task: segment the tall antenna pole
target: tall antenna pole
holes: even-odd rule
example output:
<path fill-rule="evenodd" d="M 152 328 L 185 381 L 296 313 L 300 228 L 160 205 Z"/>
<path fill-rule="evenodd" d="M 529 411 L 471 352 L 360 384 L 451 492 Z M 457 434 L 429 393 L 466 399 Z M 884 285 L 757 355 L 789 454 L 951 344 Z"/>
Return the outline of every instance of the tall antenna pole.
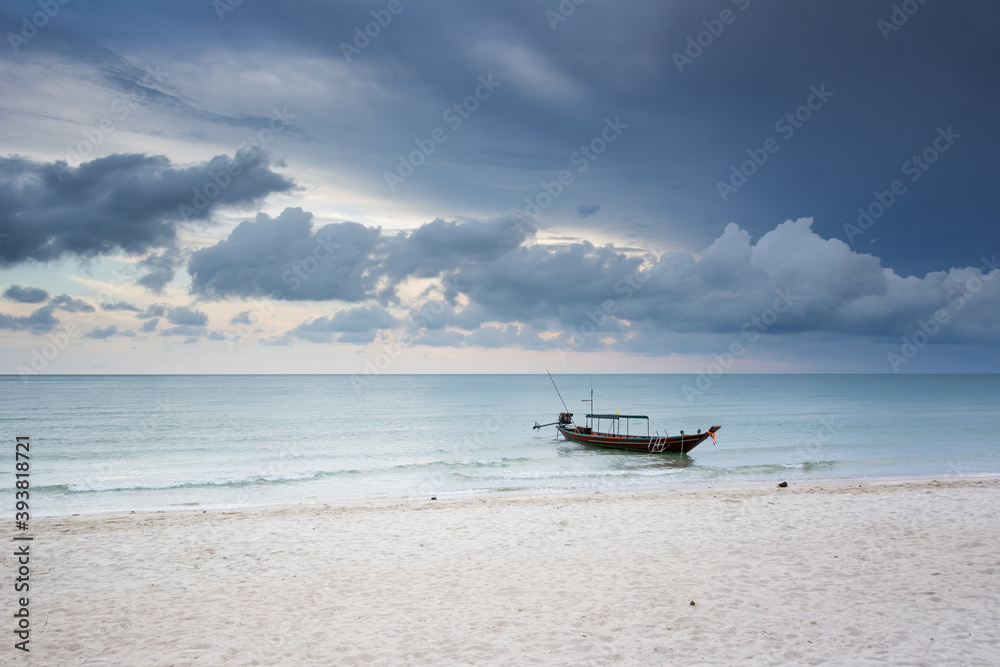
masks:
<path fill-rule="evenodd" d="M 550 372 L 547 369 L 546 371 L 564 407 L 565 413 L 569 413 L 568 407 L 566 405 Z"/>

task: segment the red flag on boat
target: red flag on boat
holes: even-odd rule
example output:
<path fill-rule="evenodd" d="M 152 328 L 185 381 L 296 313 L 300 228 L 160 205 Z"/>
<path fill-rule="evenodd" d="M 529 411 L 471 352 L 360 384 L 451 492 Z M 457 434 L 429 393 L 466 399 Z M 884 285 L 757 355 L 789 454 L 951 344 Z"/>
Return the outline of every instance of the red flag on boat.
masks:
<path fill-rule="evenodd" d="M 716 442 L 715 433 L 710 431 L 709 434 L 710 434 L 713 441 L 713 445 L 714 445 L 718 444 Z"/>

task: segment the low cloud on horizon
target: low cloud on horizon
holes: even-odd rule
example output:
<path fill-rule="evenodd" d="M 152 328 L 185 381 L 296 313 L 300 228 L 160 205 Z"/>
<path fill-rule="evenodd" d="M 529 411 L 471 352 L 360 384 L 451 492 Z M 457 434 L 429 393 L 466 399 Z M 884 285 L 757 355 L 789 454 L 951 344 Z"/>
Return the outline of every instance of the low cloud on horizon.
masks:
<path fill-rule="evenodd" d="M 225 239 L 191 253 L 186 268 L 191 277 L 189 295 L 206 303 L 232 301 L 343 303 L 334 315 L 307 318 L 288 330 L 256 331 L 259 342 L 367 344 L 380 335 L 400 339 L 407 345 L 577 351 L 616 351 L 652 356 L 671 353 L 672 334 L 835 334 L 880 342 L 910 335 L 924 322 L 944 317 L 936 343 L 992 343 L 1000 336 L 1000 284 L 995 257 L 983 257 L 979 266 L 955 267 L 918 277 L 897 275 L 872 254 L 858 252 L 839 239 L 824 239 L 813 231 L 811 218 L 784 221 L 755 241 L 734 222 L 702 252 L 641 252 L 585 242 L 552 245 L 537 242 L 536 231 L 520 211 L 486 221 L 433 221 L 408 232 L 389 233 L 349 221 L 315 226 L 312 213 L 289 207 L 274 218 L 262 213 L 237 225 Z M 134 312 L 141 319 L 161 318 L 175 326 L 159 331 L 160 336 L 248 338 L 232 329 L 208 330 L 209 316 L 193 307 L 153 303 L 143 308 L 127 302 L 106 303 L 101 310 Z M 0 315 L 0 328 L 43 334 L 60 324 L 53 311 L 96 312 L 90 304 L 63 294 L 26 316 Z M 27 303 L 46 291 L 14 284 L 5 293 L 11 301 Z M 89 331 L 86 337 L 100 339 L 135 333 L 111 325 Z M 402 299 L 398 293 L 415 279 L 425 284 L 418 295 Z M 230 325 L 256 325 L 253 311 L 242 311 Z"/>

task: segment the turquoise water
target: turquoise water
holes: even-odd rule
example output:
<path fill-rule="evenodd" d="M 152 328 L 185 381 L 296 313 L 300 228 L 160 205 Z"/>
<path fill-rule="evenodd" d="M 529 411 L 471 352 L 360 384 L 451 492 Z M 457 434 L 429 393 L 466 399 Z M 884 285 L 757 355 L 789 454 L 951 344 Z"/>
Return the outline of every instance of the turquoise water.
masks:
<path fill-rule="evenodd" d="M 563 396 L 580 421 L 593 380 L 596 411 L 650 415 L 652 429 L 676 434 L 721 425 L 717 447 L 709 439 L 687 455 L 630 453 L 593 448 L 555 439 L 555 429 L 532 430 L 531 424 L 552 422 L 563 407 L 546 375 L 380 376 L 364 384 L 349 376 L 62 376 L 0 377 L 0 437 L 12 444 L 16 435 L 31 435 L 32 510 L 36 514 L 70 514 L 105 510 L 247 506 L 277 503 L 458 495 L 510 490 L 599 490 L 784 480 L 1000 474 L 1000 375 L 736 375 L 720 377 L 698 395 L 689 392 L 697 378 L 684 375 L 555 376 Z M 13 447 L 1 470 L 7 487 L 13 487 Z"/>

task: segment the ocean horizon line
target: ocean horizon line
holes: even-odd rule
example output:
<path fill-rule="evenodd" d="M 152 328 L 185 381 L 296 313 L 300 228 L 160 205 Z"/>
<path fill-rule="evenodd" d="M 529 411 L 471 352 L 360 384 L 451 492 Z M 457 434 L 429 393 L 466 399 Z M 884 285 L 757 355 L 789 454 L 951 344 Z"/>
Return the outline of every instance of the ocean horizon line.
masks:
<path fill-rule="evenodd" d="M 0 378 L 49 378 L 72 377 L 355 377 L 359 376 L 372 377 L 414 377 L 487 376 L 510 377 L 519 376 L 532 377 L 546 373 L 544 369 L 536 373 L 467 372 L 447 373 L 393 373 L 385 372 L 375 375 L 362 372 L 356 373 L 66 373 L 0 374 Z M 982 372 L 931 372 L 909 373 L 877 372 L 796 372 L 777 373 L 769 372 L 727 372 L 720 374 L 713 374 L 720 377 L 729 376 L 874 376 L 896 377 L 935 376 L 996 376 L 1000 373 L 984 371 Z M 635 372 L 612 373 L 602 372 L 556 372 L 552 375 L 567 376 L 685 376 L 711 375 L 704 372 L 649 373 Z"/>

